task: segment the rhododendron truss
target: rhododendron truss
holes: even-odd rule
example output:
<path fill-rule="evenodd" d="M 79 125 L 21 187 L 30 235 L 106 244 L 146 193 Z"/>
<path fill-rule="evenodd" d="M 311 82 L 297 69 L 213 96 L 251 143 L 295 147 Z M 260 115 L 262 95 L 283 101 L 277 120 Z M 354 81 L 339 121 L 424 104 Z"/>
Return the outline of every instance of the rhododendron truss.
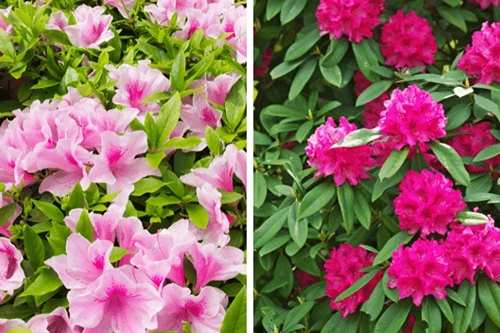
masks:
<path fill-rule="evenodd" d="M 13 329 L 34 333 L 63 333 L 236 332 L 236 327 L 245 327 L 246 267 L 246 87 L 245 6 L 231 1 L 194 1 L 184 8 L 181 1 L 102 1 L 99 6 L 61 1 L 18 4 L 0 11 L 0 66 L 2 91 L 0 137 L 0 313 L 12 313 L 0 321 L 0 333 Z M 9 102 L 3 102 L 4 91 Z"/>

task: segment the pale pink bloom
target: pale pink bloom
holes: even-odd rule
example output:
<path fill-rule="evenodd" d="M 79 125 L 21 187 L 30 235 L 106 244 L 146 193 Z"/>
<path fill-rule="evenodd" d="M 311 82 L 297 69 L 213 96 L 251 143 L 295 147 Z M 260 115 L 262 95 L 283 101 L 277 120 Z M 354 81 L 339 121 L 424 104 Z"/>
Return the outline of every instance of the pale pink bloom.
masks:
<path fill-rule="evenodd" d="M 129 11 L 133 9 L 137 0 L 105 0 L 106 4 L 111 6 L 117 8 L 123 17 L 128 17 L 130 16 L 126 13 Z"/>
<path fill-rule="evenodd" d="M 72 45 L 85 48 L 99 48 L 99 45 L 110 40 L 114 37 L 114 33 L 110 30 L 110 26 L 112 19 L 112 15 L 103 15 L 104 11 L 104 8 L 99 6 L 91 7 L 84 5 L 80 5 L 73 13 L 77 23 L 74 25 L 67 26 L 65 30 Z"/>
<path fill-rule="evenodd" d="M 198 295 L 192 295 L 190 289 L 181 287 L 175 284 L 170 284 L 163 289 L 162 296 L 165 302 L 165 306 L 162 311 L 158 314 L 158 330 L 182 332 L 183 321 L 189 322 L 192 332 L 212 333 L 216 333 L 220 332 L 225 313 L 225 309 L 228 303 L 228 298 L 221 290 L 213 287 L 203 287 Z"/>
<path fill-rule="evenodd" d="M 70 322 L 66 309 L 61 306 L 53 311 L 49 314 L 39 314 L 30 319 L 28 323 L 28 327 L 32 330 L 33 333 L 79 333 L 82 331 L 80 329 L 75 327 L 75 325 Z"/>
<path fill-rule="evenodd" d="M 0 29 L 4 30 L 7 34 L 11 34 L 13 29 L 12 25 L 6 23 L 4 19 L 4 17 L 8 17 L 12 8 L 10 5 L 8 8 L 4 9 L 0 9 Z"/>
<path fill-rule="evenodd" d="M 90 284 L 95 281 L 107 270 L 112 268 L 109 258 L 114 244 L 106 240 L 97 240 L 91 243 L 80 234 L 76 233 L 69 236 L 67 240 L 66 247 L 67 255 L 63 255 L 55 256 L 45 261 L 46 264 L 54 269 L 67 289 L 80 289 L 85 288 Z"/>
<path fill-rule="evenodd" d="M 11 243 L 9 239 L 0 236 L 0 304 L 7 295 L 13 295 L 14 291 L 22 286 L 24 282 L 25 276 L 23 269 L 21 267 L 21 262 L 23 259 L 21 252 Z"/>
<path fill-rule="evenodd" d="M 208 99 L 217 104 L 224 105 L 224 104 L 229 93 L 234 84 L 239 80 L 241 76 L 234 72 L 230 74 L 222 74 L 212 79 L 206 79 L 206 78 L 196 81 L 191 85 L 191 89 L 202 87 L 206 87 Z"/>
<path fill-rule="evenodd" d="M 8 229 L 13 223 L 18 216 L 20 216 L 20 215 L 22 211 L 20 206 L 16 204 L 15 205 L 15 211 L 13 215 L 5 224 L 0 227 L 0 234 L 9 238 L 13 235 L 12 234 Z M 2 196 L 4 195 L 0 191 L 0 208 L 1 208 L 13 203 L 13 202 L 10 198 Z"/>
<path fill-rule="evenodd" d="M 141 116 L 147 111 L 152 112 L 156 112 L 160 110 L 160 105 L 157 103 L 143 103 L 142 100 L 158 92 L 164 92 L 170 89 L 170 81 L 157 69 L 150 68 L 150 60 L 140 60 L 137 67 L 131 66 L 127 64 L 123 64 L 117 68 L 111 65 L 104 66 L 109 72 L 109 76 L 113 81 L 117 81 L 115 87 L 117 88 L 115 96 L 113 98 L 113 103 L 140 110 Z"/>
<path fill-rule="evenodd" d="M 88 213 L 90 221 L 93 227 L 95 239 L 107 240 L 114 243 L 115 239 L 115 232 L 119 224 L 126 220 L 120 216 L 114 211 L 107 210 L 103 215 L 96 213 L 92 212 Z M 84 209 L 77 208 L 70 211 L 68 216 L 64 219 L 67 226 L 74 232 L 76 232 L 76 228 L 79 220 Z"/>
<path fill-rule="evenodd" d="M 0 333 L 5 333 L 13 329 L 18 328 L 28 328 L 27 324 L 23 321 L 19 319 L 0 319 Z"/>
<path fill-rule="evenodd" d="M 192 246 L 189 250 L 190 259 L 196 271 L 197 275 L 195 289 L 198 290 L 212 281 L 224 281 L 235 277 L 239 274 L 245 274 L 246 270 L 246 265 L 243 263 L 244 259 L 244 254 L 241 249 L 234 247 L 228 246 L 220 248 L 214 244 L 208 243 L 203 244 L 197 243 L 196 246 Z"/>
<path fill-rule="evenodd" d="M 157 5 L 149 5 L 144 8 L 145 12 L 149 14 L 153 22 L 157 22 L 165 26 L 169 25 L 171 17 L 174 13 L 178 13 L 180 19 L 184 18 L 188 9 L 193 8 L 200 7 L 196 5 L 201 1 L 197 0 L 187 0 L 183 1 L 175 0 L 158 0 Z"/>
<path fill-rule="evenodd" d="M 116 233 L 119 246 L 129 251 L 130 253 L 124 256 L 120 261 L 120 265 L 129 264 L 131 259 L 135 254 L 141 247 L 146 246 L 152 243 L 154 238 L 148 231 L 143 228 L 142 222 L 138 218 L 134 217 L 130 217 L 126 218 L 121 218 L 117 226 Z"/>
<path fill-rule="evenodd" d="M 99 155 L 94 158 L 94 165 L 89 174 L 89 179 L 93 182 L 107 184 L 108 193 L 115 193 L 126 187 L 149 175 L 160 175 L 159 170 L 153 170 L 149 165 L 146 158 L 136 158 L 136 155 L 145 153 L 148 149 L 146 133 L 142 131 L 128 132 L 120 136 L 113 132 L 106 131 L 101 134 L 102 144 L 102 148 Z"/>
<path fill-rule="evenodd" d="M 189 174 L 184 175 L 179 178 L 184 183 L 194 187 L 200 187 L 207 183 L 217 189 L 221 189 L 226 191 L 233 192 L 234 188 L 233 183 L 233 174 L 237 170 L 237 175 L 246 185 L 246 178 L 245 174 L 246 168 L 246 153 L 239 152 L 235 145 L 231 144 L 226 147 L 226 150 L 222 156 L 216 156 L 208 168 L 201 168 L 195 169 Z"/>
<path fill-rule="evenodd" d="M 193 34 L 197 30 L 202 28 L 204 35 L 207 35 L 207 30 L 212 26 L 220 23 L 220 19 L 218 13 L 210 8 L 188 8 L 185 13 L 185 20 L 182 20 L 182 17 L 179 25 L 181 30 L 174 33 L 174 37 L 185 39 L 189 39 Z"/>
<path fill-rule="evenodd" d="M 189 130 L 194 133 L 194 134 L 203 138 L 205 133 L 206 127 L 216 128 L 221 126 L 222 112 L 212 107 L 208 101 L 204 92 L 200 91 L 195 93 L 193 99 L 193 105 L 184 105 L 181 115 L 183 122 L 189 126 Z"/>
<path fill-rule="evenodd" d="M 19 186 L 23 182 L 25 186 L 30 185 L 35 179 L 32 175 L 24 171 L 21 167 L 21 163 L 23 155 L 21 150 L 10 147 L 5 148 L 0 150 L 0 182 L 7 184 Z"/>
<path fill-rule="evenodd" d="M 64 31 L 68 25 L 68 20 L 67 18 L 62 11 L 58 11 L 51 14 L 50 18 L 48 23 L 47 23 L 45 28 L 48 30 L 55 30 Z"/>
<path fill-rule="evenodd" d="M 236 58 L 238 62 L 242 63 L 246 61 L 246 6 L 237 6 L 231 5 L 228 9 L 224 11 L 224 16 L 222 22 L 219 24 L 212 24 L 207 30 L 207 36 L 217 39 L 222 34 L 229 34 L 226 38 L 230 45 L 234 47 L 237 52 Z"/>
<path fill-rule="evenodd" d="M 68 294 L 70 319 L 85 329 L 84 333 L 98 333 L 109 332 L 132 333 L 143 332 L 147 329 L 156 329 L 157 325 L 156 314 L 162 310 L 164 302 L 157 290 L 149 284 L 143 283 L 137 284 L 119 269 L 110 269 L 105 271 L 101 277 L 83 290 L 71 290 Z"/>

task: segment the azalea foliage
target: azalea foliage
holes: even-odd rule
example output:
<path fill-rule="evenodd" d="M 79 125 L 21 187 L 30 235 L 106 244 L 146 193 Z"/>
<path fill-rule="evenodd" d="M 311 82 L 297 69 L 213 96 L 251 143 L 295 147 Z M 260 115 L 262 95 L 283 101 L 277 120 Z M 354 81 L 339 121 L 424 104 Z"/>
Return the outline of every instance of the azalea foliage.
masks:
<path fill-rule="evenodd" d="M 149 1 L 137 0 L 90 2 L 68 0 L 39 1 L 0 1 L 0 73 L 1 77 L 0 130 L 0 332 L 244 332 L 245 326 L 246 136 L 246 54 L 246 5 L 229 1 Z"/>
<path fill-rule="evenodd" d="M 500 260 L 500 167 L 500 65 L 497 54 L 500 38 L 500 3 L 496 1 L 450 0 L 416 1 L 318 0 L 314 1 L 258 0 L 255 5 L 255 154 L 254 158 L 255 216 L 255 330 L 271 332 L 493 332 L 499 330 Z"/>

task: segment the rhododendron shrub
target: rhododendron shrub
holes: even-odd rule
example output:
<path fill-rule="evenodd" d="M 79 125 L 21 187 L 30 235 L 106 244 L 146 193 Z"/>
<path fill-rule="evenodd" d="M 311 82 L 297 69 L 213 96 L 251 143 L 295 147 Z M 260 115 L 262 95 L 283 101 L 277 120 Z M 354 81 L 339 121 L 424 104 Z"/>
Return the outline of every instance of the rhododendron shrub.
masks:
<path fill-rule="evenodd" d="M 279 332 L 496 332 L 500 330 L 496 298 L 499 293 L 500 168 L 500 93 L 497 76 L 500 63 L 497 54 L 500 8 L 499 1 L 374 1 L 344 0 L 315 1 L 257 0 L 255 4 L 255 129 L 254 133 L 255 281 L 255 331 Z"/>
<path fill-rule="evenodd" d="M 94 332 L 235 332 L 246 327 L 245 288 L 246 177 L 245 6 L 231 1 L 198 1 L 196 13 L 173 2 L 105 1 L 99 5 L 69 1 L 37 1 L 0 6 L 0 64 L 2 95 L 0 119 L 0 332 L 60 332 L 71 333 Z"/>

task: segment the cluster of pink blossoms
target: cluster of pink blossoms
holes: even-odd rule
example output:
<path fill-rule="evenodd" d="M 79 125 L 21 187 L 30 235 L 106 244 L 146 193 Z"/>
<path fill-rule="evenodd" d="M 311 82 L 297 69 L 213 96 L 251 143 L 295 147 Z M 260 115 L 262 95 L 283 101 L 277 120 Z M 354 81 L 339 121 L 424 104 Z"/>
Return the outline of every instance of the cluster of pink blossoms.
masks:
<path fill-rule="evenodd" d="M 474 32 L 472 36 L 472 45 L 467 45 L 465 52 L 457 64 L 457 67 L 465 71 L 467 75 L 473 76 L 477 78 L 477 83 L 490 84 L 494 82 L 500 82 L 500 67 L 497 56 L 498 52 L 497 51 L 500 46 L 500 23 L 492 23 L 490 27 L 489 22 L 484 22 L 480 31 Z"/>
<path fill-rule="evenodd" d="M 443 107 L 440 103 L 436 103 L 428 92 L 422 90 L 416 85 L 412 85 L 402 91 L 398 89 L 394 90 L 390 100 L 385 102 L 386 110 L 383 111 L 379 123 L 381 133 L 390 138 L 388 139 L 394 142 L 395 149 L 400 150 L 406 146 L 414 147 L 419 143 L 424 143 L 444 137 L 446 134 L 445 127 L 447 120 L 445 116 Z"/>
<path fill-rule="evenodd" d="M 380 22 L 379 16 L 383 11 L 385 7 L 385 0 L 321 0 L 316 12 L 316 16 L 318 21 L 318 27 L 321 35 L 329 34 L 331 39 L 334 38 L 340 39 L 343 35 L 347 36 L 348 40 L 359 43 L 365 38 L 371 38 L 373 35 L 373 30 Z"/>
<path fill-rule="evenodd" d="M 360 278 L 366 274 L 359 270 L 372 265 L 375 255 L 368 252 L 361 247 L 354 247 L 347 243 L 339 246 L 338 249 L 331 249 L 330 257 L 325 264 L 325 268 L 326 272 L 325 277 L 327 286 L 326 295 L 331 298 L 330 307 L 335 310 L 342 310 L 341 316 L 344 317 L 355 312 L 358 305 L 366 301 L 381 278 L 382 272 L 379 273 L 362 288 L 352 295 L 338 302 L 334 302 L 338 296 Z"/>
<path fill-rule="evenodd" d="M 398 69 L 405 67 L 410 68 L 434 63 L 434 55 L 437 51 L 438 47 L 432 32 L 432 28 L 426 19 L 420 17 L 413 11 L 404 16 L 403 10 L 399 10 L 397 13 L 389 18 L 389 22 L 382 27 L 382 32 L 380 40 L 382 54 L 386 60 L 386 64 L 390 66 L 394 66 Z"/>
<path fill-rule="evenodd" d="M 236 7 L 233 0 L 192 0 L 182 1 L 160 0 L 154 5 L 152 4 L 145 7 L 145 11 L 150 15 L 152 20 L 163 25 L 169 25 L 175 12 L 177 15 L 177 21 L 181 31 L 175 33 L 174 36 L 185 39 L 189 38 L 196 30 L 201 29 L 206 36 L 217 39 L 223 34 L 227 35 L 225 39 L 236 51 L 236 58 L 238 62 L 242 63 L 246 61 L 246 8 L 242 5 Z"/>
<path fill-rule="evenodd" d="M 381 95 L 373 100 L 369 102 L 364 105 L 363 120 L 363 124 L 365 128 L 371 129 L 377 127 L 379 121 L 381 117 L 381 113 L 385 110 L 385 101 L 389 100 L 390 96 L 388 90 Z M 355 85 L 355 90 L 356 96 L 358 96 L 371 85 L 371 82 L 365 78 L 361 71 L 357 71 L 353 78 Z"/>
<path fill-rule="evenodd" d="M 485 9 L 489 7 L 490 6 L 500 6 L 500 0 L 470 0 L 468 1 L 472 3 L 478 5 L 483 9 Z"/>
<path fill-rule="evenodd" d="M 356 185 L 363 179 L 367 179 L 371 176 L 366 171 L 375 165 L 375 160 L 371 157 L 372 153 L 372 148 L 367 145 L 349 148 L 345 147 L 331 148 L 331 146 L 343 139 L 346 135 L 356 130 L 356 125 L 349 123 L 344 117 L 341 117 L 337 128 L 332 118 L 328 118 L 325 124 L 318 127 L 315 132 L 308 140 L 308 145 L 305 149 L 308 157 L 308 164 L 312 167 L 318 170 L 315 175 L 316 177 L 334 175 L 334 181 L 337 186 L 341 186 L 346 180 L 352 185 Z"/>
<path fill-rule="evenodd" d="M 466 208 L 466 204 L 462 200 L 462 193 L 458 190 L 452 190 L 453 183 L 441 173 L 434 173 L 424 169 L 421 174 L 410 169 L 399 186 L 400 195 L 394 201 L 395 212 L 400 221 L 400 228 L 404 230 L 408 229 L 409 234 L 414 234 L 420 232 L 421 236 L 425 237 L 432 233 L 437 233 L 443 235 L 447 233 L 449 224 L 453 223 L 456 219 L 456 214 Z"/>

